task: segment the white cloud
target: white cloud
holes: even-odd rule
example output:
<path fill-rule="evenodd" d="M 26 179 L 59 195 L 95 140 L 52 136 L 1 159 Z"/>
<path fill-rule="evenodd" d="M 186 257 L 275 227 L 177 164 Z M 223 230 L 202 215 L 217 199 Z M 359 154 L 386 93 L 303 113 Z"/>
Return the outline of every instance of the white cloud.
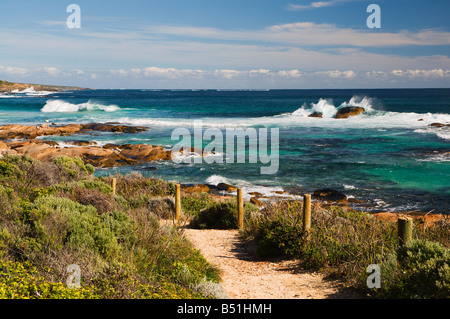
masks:
<path fill-rule="evenodd" d="M 258 30 L 243 30 L 235 31 L 212 28 L 184 26 L 157 26 L 148 28 L 146 32 L 151 35 L 179 36 L 204 39 L 243 41 L 262 41 L 267 43 L 280 44 L 286 44 L 299 47 L 305 45 L 334 46 L 339 45 L 343 46 L 364 47 L 390 47 L 413 46 L 442 45 L 450 45 L 450 32 L 426 29 L 415 32 L 402 31 L 396 32 L 369 32 L 367 28 L 359 30 L 350 28 L 342 28 L 332 24 L 318 24 L 311 22 L 297 22 L 286 24 L 274 25 Z"/>
<path fill-rule="evenodd" d="M 311 3 L 307 5 L 299 4 L 290 4 L 287 6 L 287 10 L 294 11 L 304 10 L 311 9 L 319 8 L 328 7 L 349 2 L 360 1 L 362 0 L 331 0 L 329 1 L 321 1 L 311 2 Z"/>
<path fill-rule="evenodd" d="M 421 78 L 439 78 L 450 77 L 450 70 L 437 69 L 423 70 L 415 69 L 417 70 L 409 69 L 405 71 L 399 69 L 391 71 L 391 74 L 397 77 Z"/>
<path fill-rule="evenodd" d="M 277 74 L 283 77 L 290 78 L 297 78 L 301 77 L 302 74 L 299 70 L 295 69 L 293 70 L 286 70 L 278 71 Z"/>
<path fill-rule="evenodd" d="M 26 68 L 18 67 L 0 66 L 0 72 L 1 74 L 14 75 L 25 75 L 30 71 Z"/>
<path fill-rule="evenodd" d="M 45 67 L 44 69 L 43 67 L 44 73 L 45 71 L 48 75 L 52 76 L 56 76 L 54 77 L 58 76 L 63 75 L 61 71 L 58 69 L 54 67 Z"/>
<path fill-rule="evenodd" d="M 356 72 L 352 70 L 342 71 L 337 70 L 333 70 L 331 71 L 321 71 L 315 72 L 315 74 L 322 75 L 324 75 L 331 78 L 344 78 L 351 79 L 357 76 Z"/>
<path fill-rule="evenodd" d="M 242 72 L 234 70 L 226 69 L 222 69 L 224 70 L 215 70 L 214 73 L 215 76 L 222 77 L 226 79 L 232 79 L 242 74 Z"/>

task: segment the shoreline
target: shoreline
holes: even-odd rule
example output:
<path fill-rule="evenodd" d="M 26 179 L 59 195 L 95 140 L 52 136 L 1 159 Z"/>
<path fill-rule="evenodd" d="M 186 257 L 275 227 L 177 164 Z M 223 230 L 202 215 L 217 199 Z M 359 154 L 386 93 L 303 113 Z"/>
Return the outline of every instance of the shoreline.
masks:
<path fill-rule="evenodd" d="M 76 139 L 76 135 L 97 132 L 113 132 L 121 134 L 133 134 L 150 130 L 149 127 L 127 125 L 109 122 L 109 123 L 70 124 L 58 125 L 54 124 L 32 125 L 10 124 L 0 126 L 0 154 L 7 153 L 13 155 L 26 155 L 41 161 L 51 161 L 58 156 L 79 157 L 86 163 L 100 169 L 106 169 L 123 166 L 134 166 L 161 160 L 172 160 L 171 151 L 165 149 L 161 146 L 145 144 L 108 144 L 101 146 L 96 145 L 91 142 Z M 332 189 L 327 188 L 315 190 L 312 194 L 312 199 L 326 206 L 337 206 L 348 210 L 365 211 L 373 215 L 378 215 L 390 220 L 402 214 L 424 216 L 443 214 L 431 214 L 431 212 L 409 211 L 390 212 L 382 209 L 368 212 L 367 208 L 375 208 L 374 204 L 359 200 Z M 302 193 L 293 193 L 280 185 L 281 191 L 274 191 L 272 196 L 253 191 L 246 194 L 246 200 L 259 207 L 265 206 L 266 202 L 287 201 L 302 201 Z M 206 193 L 224 197 L 234 197 L 237 187 L 226 183 L 218 183 L 218 185 L 206 184 L 192 184 L 184 183 L 182 187 L 185 193 Z M 74 136 L 74 140 L 69 141 L 70 146 L 61 146 L 55 141 L 48 141 L 37 139 L 43 136 Z"/>

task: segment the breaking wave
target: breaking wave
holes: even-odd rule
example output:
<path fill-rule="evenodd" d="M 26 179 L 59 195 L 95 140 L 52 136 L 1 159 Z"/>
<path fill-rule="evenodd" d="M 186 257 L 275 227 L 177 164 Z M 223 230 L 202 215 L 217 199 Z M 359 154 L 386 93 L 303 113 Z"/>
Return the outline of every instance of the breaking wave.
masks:
<path fill-rule="evenodd" d="M 49 100 L 41 110 L 41 112 L 47 113 L 56 112 L 68 112 L 91 111 L 99 111 L 112 112 L 116 111 L 120 109 L 117 105 L 104 105 L 100 103 L 89 100 L 87 103 L 74 104 L 60 100 Z"/>
<path fill-rule="evenodd" d="M 336 114 L 339 108 L 344 107 L 351 106 L 356 107 L 360 107 L 364 108 L 366 113 L 374 112 L 373 104 L 374 106 L 374 101 L 368 97 L 362 97 L 354 96 L 348 102 L 344 102 L 340 105 L 336 107 L 331 99 L 321 99 L 316 103 L 311 103 L 309 108 L 307 104 L 306 104 L 292 113 L 291 112 L 291 116 L 306 117 L 314 113 L 321 113 L 324 118 L 333 118 Z"/>
<path fill-rule="evenodd" d="M 244 118 L 234 118 L 231 122 L 229 118 L 203 118 L 201 123 L 203 127 L 230 128 L 261 126 L 288 127 L 318 127 L 341 128 L 372 128 L 385 129 L 398 127 L 402 128 L 425 129 L 432 123 L 450 123 L 450 114 L 428 113 L 424 114 L 411 112 L 397 112 L 380 110 L 378 106 L 378 102 L 369 97 L 365 97 L 354 96 L 348 101 L 335 105 L 331 99 L 320 99 L 315 103 L 305 104 L 293 112 L 280 114 L 272 116 L 268 116 Z M 129 123 L 135 125 L 142 125 L 166 127 L 192 127 L 195 123 L 193 119 L 181 118 L 153 118 L 145 117 L 137 118 L 130 116 L 117 119 L 110 118 L 120 122 Z M 361 107 L 366 110 L 362 114 L 345 119 L 336 119 L 335 116 L 339 108 L 349 106 Z M 442 138 L 447 139 L 447 133 L 441 130 L 430 132 L 436 134 Z M 309 117 L 314 113 L 322 113 L 322 118 Z"/>

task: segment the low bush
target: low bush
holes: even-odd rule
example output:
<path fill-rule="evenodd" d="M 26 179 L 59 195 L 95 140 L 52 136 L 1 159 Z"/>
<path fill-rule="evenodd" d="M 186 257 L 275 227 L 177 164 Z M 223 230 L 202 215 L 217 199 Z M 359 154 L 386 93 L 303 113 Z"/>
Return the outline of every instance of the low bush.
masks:
<path fill-rule="evenodd" d="M 192 220 L 191 225 L 196 228 L 226 229 L 237 229 L 237 205 L 236 201 L 229 201 L 227 202 L 215 202 L 211 204 L 206 208 L 200 211 L 196 217 Z M 250 203 L 244 203 L 244 216 L 249 215 L 250 213 L 259 210 L 256 206 Z"/>
<path fill-rule="evenodd" d="M 56 158 L 51 162 L 63 168 L 67 174 L 71 177 L 78 177 L 81 175 L 90 175 L 95 172 L 95 168 L 90 164 L 86 164 L 78 157 L 73 158 L 66 156 L 60 156 Z"/>
<path fill-rule="evenodd" d="M 175 192 L 175 184 L 134 174 L 129 176 L 117 176 L 117 193 L 112 196 L 111 179 L 93 177 L 91 168 L 78 159 L 60 158 L 51 163 L 42 163 L 27 157 L 6 155 L 1 159 L 0 212 L 0 298 L 192 298 L 208 298 L 215 294 L 220 297 L 216 285 L 219 279 L 219 272 L 208 263 L 176 227 L 170 226 L 161 227 L 159 217 L 171 212 L 172 206 L 167 202 Z M 73 264 L 80 265 L 82 290 L 69 290 L 65 283 L 67 276 L 67 266 Z"/>
<path fill-rule="evenodd" d="M 206 207 L 210 206 L 210 205 L 215 202 L 205 193 L 199 194 L 195 194 L 195 193 L 188 196 L 181 196 L 181 204 L 183 212 L 192 217 L 194 217 L 198 216 L 199 212 Z"/>
<path fill-rule="evenodd" d="M 39 276 L 37 270 L 28 263 L 13 262 L 0 259 L 0 299 L 98 299 L 99 297 L 95 293 L 93 287 L 82 287 L 75 289 L 69 288 L 66 284 L 50 282 Z"/>
<path fill-rule="evenodd" d="M 438 243 L 425 240 L 414 240 L 400 247 L 388 256 L 381 266 L 382 276 L 381 288 L 377 293 L 379 297 L 392 298 L 418 298 L 422 299 L 435 298 L 450 298 L 450 249 L 444 247 Z"/>

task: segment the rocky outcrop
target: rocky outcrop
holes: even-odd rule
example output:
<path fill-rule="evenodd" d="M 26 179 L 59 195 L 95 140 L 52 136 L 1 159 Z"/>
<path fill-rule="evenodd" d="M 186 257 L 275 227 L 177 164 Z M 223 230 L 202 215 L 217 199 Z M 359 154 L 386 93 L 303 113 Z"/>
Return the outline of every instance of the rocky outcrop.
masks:
<path fill-rule="evenodd" d="M 355 116 L 365 111 L 365 109 L 361 107 L 349 106 L 347 107 L 343 107 L 339 108 L 335 116 L 336 119 L 344 119 L 348 118 L 352 116 Z"/>
<path fill-rule="evenodd" d="M 72 124 L 61 126 L 57 126 L 35 125 L 31 126 L 14 124 L 10 124 L 8 125 L 0 126 L 0 140 L 17 139 L 33 139 L 40 136 L 57 135 L 68 135 L 76 133 L 80 131 L 84 127 L 80 124 Z"/>
<path fill-rule="evenodd" d="M 96 167 L 110 167 L 135 164 L 159 160 L 169 160 L 172 158 L 171 151 L 166 150 L 160 146 L 141 144 L 114 145 L 110 144 L 103 147 L 92 145 L 96 142 L 82 141 L 75 140 L 67 142 L 77 147 L 60 147 L 58 143 L 54 141 L 46 141 L 34 139 L 39 136 L 50 135 L 60 135 L 80 133 L 85 133 L 89 131 L 105 131 L 123 133 L 133 133 L 140 132 L 148 129 L 143 127 L 135 127 L 122 125 L 106 124 L 72 124 L 61 126 L 28 126 L 15 124 L 0 126 L 0 146 L 0 151 L 12 154 L 27 155 L 41 161 L 50 161 L 59 156 L 79 157 L 88 164 L 91 164 Z"/>
<path fill-rule="evenodd" d="M 135 133 L 142 132 L 148 130 L 148 128 L 140 126 L 134 126 L 120 125 L 108 123 L 103 124 L 99 123 L 91 123 L 89 124 L 83 124 L 81 130 L 82 132 L 97 131 L 108 132 L 129 133 Z"/>
<path fill-rule="evenodd" d="M 77 140 L 68 140 L 70 141 L 65 141 L 66 144 L 77 146 L 86 146 L 97 145 L 97 142 L 93 141 Z M 57 143 L 56 141 L 55 143 Z"/>
<path fill-rule="evenodd" d="M 217 185 L 217 189 L 222 190 L 228 192 L 233 192 L 237 190 L 237 187 L 234 186 L 226 183 L 220 183 Z"/>
<path fill-rule="evenodd" d="M 54 125 L 50 126 L 45 124 L 41 125 L 26 125 L 12 124 L 0 126 L 0 140 L 17 139 L 23 138 L 28 139 L 33 139 L 40 136 L 61 135 L 71 135 L 77 133 L 86 133 L 94 131 L 126 133 L 136 133 L 148 130 L 146 127 L 136 127 L 132 126 L 109 124 L 92 123 L 88 124 L 71 124 L 58 126 Z"/>
<path fill-rule="evenodd" d="M 264 205 L 264 204 L 261 200 L 256 197 L 251 197 L 250 200 L 251 203 L 258 207 L 263 207 Z"/>
<path fill-rule="evenodd" d="M 450 127 L 450 124 L 437 123 L 433 123 L 428 126 L 432 127 L 436 127 L 438 128 L 445 127 Z"/>
<path fill-rule="evenodd" d="M 208 185 L 203 184 L 199 184 L 191 185 L 183 184 L 182 183 L 181 188 L 185 193 L 193 194 L 191 193 L 209 193 L 211 189 L 210 188 Z"/>
<path fill-rule="evenodd" d="M 448 222 L 448 216 L 441 214 L 434 214 L 415 212 L 391 213 L 393 212 L 380 212 L 371 214 L 378 219 L 384 222 L 397 222 L 399 217 L 408 217 L 413 219 L 415 224 L 425 229 L 434 227 L 436 223 L 443 222 Z"/>
<path fill-rule="evenodd" d="M 311 114 L 307 117 L 323 118 L 321 117 L 323 117 L 323 113 L 319 112 L 315 112 Z"/>
<path fill-rule="evenodd" d="M 128 144 L 121 147 L 121 154 L 126 157 L 134 160 L 138 162 L 145 162 L 157 160 L 161 159 L 164 160 L 171 160 L 172 156 L 171 151 L 165 150 L 164 151 L 163 147 L 144 144 L 136 144 L 134 145 Z"/>
<path fill-rule="evenodd" d="M 69 90 L 73 91 L 74 90 L 85 90 L 85 88 L 65 86 L 40 85 L 35 84 L 17 83 L 5 81 L 0 80 L 0 92 L 8 93 L 12 92 L 16 90 L 21 91 L 26 89 L 32 87 L 37 91 L 43 91 L 56 92 Z"/>

